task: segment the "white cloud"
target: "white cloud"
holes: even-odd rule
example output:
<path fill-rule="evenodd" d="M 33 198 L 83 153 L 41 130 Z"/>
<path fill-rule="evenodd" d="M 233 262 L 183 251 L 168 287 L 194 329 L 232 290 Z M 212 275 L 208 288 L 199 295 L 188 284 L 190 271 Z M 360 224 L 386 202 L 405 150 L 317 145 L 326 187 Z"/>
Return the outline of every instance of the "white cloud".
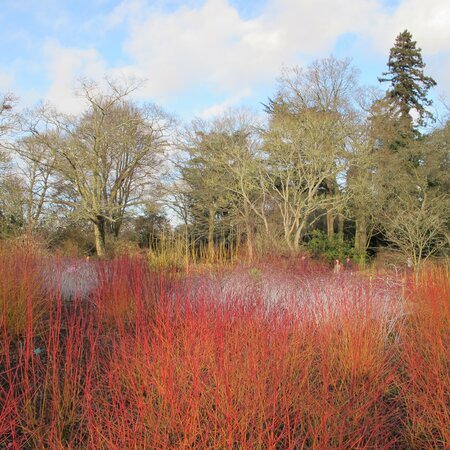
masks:
<path fill-rule="evenodd" d="M 202 7 L 195 9 L 182 8 L 172 13 L 154 12 L 144 13 L 145 20 L 132 20 L 130 30 L 130 36 L 125 47 L 135 64 L 148 77 L 147 94 L 160 98 L 175 94 L 199 83 L 203 83 L 208 87 L 224 91 L 240 90 L 259 79 L 264 79 L 273 76 L 282 60 L 284 53 L 278 30 L 265 29 L 262 19 L 243 20 L 235 9 L 224 0 L 209 0 Z"/>
<path fill-rule="evenodd" d="M 206 119 L 212 118 L 220 115 L 231 108 L 239 104 L 242 99 L 250 95 L 250 90 L 244 90 L 228 98 L 224 101 L 219 103 L 214 104 L 202 110 L 198 115 L 199 118 Z"/>
<path fill-rule="evenodd" d="M 65 48 L 54 42 L 47 43 L 46 54 L 49 59 L 48 69 L 52 83 L 47 97 L 56 104 L 74 112 L 79 110 L 79 101 L 72 96 L 74 82 L 79 75 L 101 78 L 106 72 L 113 76 L 131 76 L 148 79 L 140 94 L 160 102 L 171 100 L 195 88 L 223 96 L 226 100 L 203 110 L 202 115 L 216 114 L 249 95 L 258 87 L 275 80 L 282 65 L 298 64 L 303 60 L 322 57 L 332 52 L 338 37 L 346 33 L 355 33 L 368 44 L 367 53 L 373 52 L 376 57 L 387 55 L 396 35 L 405 28 L 409 29 L 424 51 L 424 60 L 431 56 L 434 63 L 429 66 L 431 76 L 450 81 L 448 60 L 450 55 L 450 0 L 403 0 L 397 8 L 386 9 L 381 0 L 269 0 L 257 16 L 245 19 L 228 0 L 212 0 L 177 2 L 183 6 L 168 10 L 160 6 L 163 1 L 123 0 L 112 12 L 98 22 L 106 30 L 119 29 L 125 32 L 122 49 L 130 60 L 127 65 L 107 70 L 101 55 L 95 48 Z"/>
<path fill-rule="evenodd" d="M 375 50 L 380 54 L 388 55 L 398 33 L 406 29 L 410 31 L 421 49 L 423 58 L 427 64 L 426 73 L 434 77 L 438 84 L 438 90 L 450 91 L 450 2 L 446 0 L 403 0 L 395 11 L 390 15 L 385 13 L 377 15 L 369 25 L 366 32 L 371 38 Z"/>
<path fill-rule="evenodd" d="M 390 15 L 386 13 L 378 15 L 369 25 L 368 31 L 377 47 L 380 51 L 384 52 L 391 47 L 397 34 L 407 28 L 413 35 L 414 39 L 418 41 L 420 46 L 426 54 L 432 55 L 442 51 L 448 51 L 450 48 L 450 2 L 447 0 L 431 0 L 427 1 L 419 0 L 403 0 L 395 11 Z"/>
<path fill-rule="evenodd" d="M 311 55 L 330 52 L 334 46 L 337 37 L 343 33 L 363 31 L 368 18 L 378 13 L 378 4 L 370 0 L 317 0 L 313 2 L 305 0 L 272 0 L 264 14 L 274 27 L 282 31 L 284 38 L 284 44 L 290 47 L 292 53 L 301 52 Z"/>
<path fill-rule="evenodd" d="M 131 18 L 135 16 L 139 16 L 145 8 L 145 5 L 142 0 L 126 0 L 118 4 L 104 19 L 104 24 L 106 28 L 113 28 L 121 25 Z"/>
<path fill-rule="evenodd" d="M 129 35 L 124 48 L 132 60 L 136 71 L 148 78 L 146 94 L 159 100 L 175 95 L 201 83 L 206 88 L 231 95 L 244 90 L 251 93 L 252 87 L 274 80 L 283 64 L 298 63 L 302 57 L 314 57 L 331 52 L 339 35 L 351 31 L 364 31 L 371 16 L 378 15 L 382 8 L 374 0 L 317 0 L 313 2 L 306 0 L 271 0 L 259 16 L 249 19 L 242 18 L 237 9 L 226 0 L 207 0 L 200 6 L 182 7 L 172 12 L 166 12 L 149 8 L 139 0 L 123 1 L 110 17 L 113 24 L 125 17 L 129 25 Z"/>
<path fill-rule="evenodd" d="M 62 111 L 70 113 L 75 113 L 80 112 L 83 108 L 82 100 L 75 95 L 74 90 L 78 78 L 83 77 L 88 77 L 94 79 L 100 79 L 105 75 L 106 69 L 103 61 L 97 50 L 93 49 L 66 48 L 54 41 L 48 41 L 45 47 L 45 53 L 48 59 L 48 64 L 47 69 L 51 84 L 46 96 L 47 101 L 48 100 Z"/>

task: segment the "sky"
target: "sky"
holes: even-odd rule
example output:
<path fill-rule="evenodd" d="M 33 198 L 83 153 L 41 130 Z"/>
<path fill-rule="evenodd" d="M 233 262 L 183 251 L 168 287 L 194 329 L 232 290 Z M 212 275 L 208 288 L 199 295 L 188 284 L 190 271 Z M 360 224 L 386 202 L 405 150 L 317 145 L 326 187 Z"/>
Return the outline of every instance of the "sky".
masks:
<path fill-rule="evenodd" d="M 0 0 L 0 93 L 11 92 L 18 96 L 22 107 L 30 107 L 41 101 L 49 101 L 64 112 L 77 113 L 83 107 L 74 93 L 74 86 L 81 77 L 97 80 L 106 75 L 114 79 L 137 78 L 144 81 L 135 98 L 156 103 L 185 121 L 197 117 L 210 118 L 230 108 L 242 106 L 261 111 L 261 104 L 274 94 L 282 67 L 305 66 L 314 60 L 333 55 L 339 58 L 349 57 L 360 72 L 360 83 L 369 86 L 379 86 L 377 79 L 385 70 L 390 48 L 399 32 L 409 29 L 421 50 L 427 73 L 439 83 L 433 94 L 437 106 L 441 95 L 450 97 L 450 0 L 112 0 Z"/>

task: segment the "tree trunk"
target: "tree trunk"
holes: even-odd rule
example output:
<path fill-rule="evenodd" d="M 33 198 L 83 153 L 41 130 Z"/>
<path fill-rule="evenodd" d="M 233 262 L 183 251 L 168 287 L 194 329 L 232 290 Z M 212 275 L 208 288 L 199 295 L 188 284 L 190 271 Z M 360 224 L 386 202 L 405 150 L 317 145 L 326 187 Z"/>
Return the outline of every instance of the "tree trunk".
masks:
<path fill-rule="evenodd" d="M 367 242 L 368 238 L 367 233 L 367 225 L 366 218 L 362 215 L 356 219 L 355 243 L 355 249 L 358 255 L 360 255 L 360 263 L 364 263 L 365 254 L 367 247 Z"/>
<path fill-rule="evenodd" d="M 327 235 L 330 239 L 334 237 L 334 224 L 335 220 L 334 213 L 331 206 L 330 205 L 327 209 L 326 218 L 327 231 Z"/>
<path fill-rule="evenodd" d="M 334 210 L 336 203 L 336 199 L 335 197 L 337 190 L 336 180 L 332 178 L 327 178 L 325 183 L 327 191 L 328 204 L 326 207 L 326 218 L 327 234 L 328 238 L 333 238 L 335 233 L 334 231 L 335 215 Z"/>
<path fill-rule="evenodd" d="M 292 233 L 290 230 L 289 225 L 284 218 L 284 235 L 286 244 L 289 250 L 292 251 L 294 250 L 293 246 L 292 237 Z"/>
<path fill-rule="evenodd" d="M 253 260 L 254 252 L 254 247 L 253 243 L 254 237 L 253 226 L 251 222 L 250 215 L 250 211 L 247 204 L 245 202 L 244 207 L 245 218 L 246 236 L 246 241 L 248 253 L 248 258 L 250 261 Z"/>
<path fill-rule="evenodd" d="M 301 241 L 302 241 L 303 235 L 302 230 L 303 232 L 303 226 L 299 226 L 296 231 L 294 239 L 294 247 L 295 251 L 297 251 L 299 250 Z"/>
<path fill-rule="evenodd" d="M 338 238 L 340 242 L 343 242 L 344 240 L 344 215 L 340 212 L 339 211 L 338 218 Z"/>
<path fill-rule="evenodd" d="M 97 220 L 93 222 L 94 226 L 94 231 L 96 250 L 97 256 L 103 258 L 106 254 L 106 247 L 105 242 L 106 244 L 105 233 L 105 220 L 103 216 L 97 216 Z"/>
<path fill-rule="evenodd" d="M 118 238 L 120 233 L 120 231 L 122 224 L 122 218 L 118 219 L 116 219 L 112 224 L 111 229 L 112 227 L 112 232 L 115 238 Z"/>
<path fill-rule="evenodd" d="M 208 222 L 208 254 L 209 258 L 213 259 L 215 251 L 214 250 L 214 230 L 215 222 L 214 224 L 215 213 L 214 209 L 210 209 L 209 211 Z"/>

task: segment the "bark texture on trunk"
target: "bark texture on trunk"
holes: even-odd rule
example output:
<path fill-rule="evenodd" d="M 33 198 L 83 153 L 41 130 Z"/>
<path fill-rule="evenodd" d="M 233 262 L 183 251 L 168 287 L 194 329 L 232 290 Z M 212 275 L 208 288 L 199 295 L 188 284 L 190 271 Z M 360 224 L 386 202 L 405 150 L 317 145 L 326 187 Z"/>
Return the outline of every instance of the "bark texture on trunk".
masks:
<path fill-rule="evenodd" d="M 103 258 L 106 254 L 106 245 L 105 224 L 105 220 L 103 216 L 98 216 L 96 221 L 94 223 L 94 229 L 95 243 L 97 256 Z"/>
<path fill-rule="evenodd" d="M 327 211 L 326 215 L 327 235 L 329 238 L 333 238 L 334 236 L 334 226 L 335 218 L 333 210 L 330 208 L 328 208 Z"/>
<path fill-rule="evenodd" d="M 215 210 L 211 209 L 209 210 L 208 221 L 208 254 L 210 258 L 214 258 L 215 251 L 214 248 L 214 236 L 215 220 L 214 222 L 215 214 Z"/>
<path fill-rule="evenodd" d="M 356 219 L 355 242 L 355 249 L 360 256 L 360 263 L 364 262 L 365 253 L 367 249 L 368 234 L 367 233 L 367 222 L 365 217 L 362 215 Z"/>
<path fill-rule="evenodd" d="M 344 242 L 344 217 L 342 213 L 339 213 L 338 216 L 338 238 L 340 242 Z"/>
<path fill-rule="evenodd" d="M 248 255 L 249 261 L 253 260 L 254 254 L 254 234 L 253 225 L 250 216 L 250 211 L 247 204 L 245 202 L 244 207 L 245 220 L 246 234 L 246 240 Z"/>

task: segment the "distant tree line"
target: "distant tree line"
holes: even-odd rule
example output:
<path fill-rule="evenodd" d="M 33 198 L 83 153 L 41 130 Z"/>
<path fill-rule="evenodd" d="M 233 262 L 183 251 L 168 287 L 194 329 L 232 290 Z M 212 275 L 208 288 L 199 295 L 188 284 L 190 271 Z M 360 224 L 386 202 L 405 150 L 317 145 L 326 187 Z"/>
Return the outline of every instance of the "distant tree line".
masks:
<path fill-rule="evenodd" d="M 16 113 L 16 99 L 9 94 L 0 99 L 0 186 L 0 235 L 4 238 L 24 234 L 39 235 L 56 247 L 70 240 L 81 243 L 85 250 L 104 257 L 110 247 L 124 241 L 134 241 L 142 247 L 153 248 L 167 235 L 182 237 L 190 248 L 202 247 L 213 255 L 218 245 L 243 247 L 250 258 L 262 251 L 297 251 L 320 238 L 324 245 L 340 247 L 360 261 L 376 249 L 387 247 L 396 250 L 417 267 L 430 256 L 447 252 L 450 244 L 450 120 L 436 122 L 427 92 L 437 84 L 425 73 L 421 53 L 409 31 L 398 34 L 390 53 L 386 71 L 378 80 L 388 87 L 384 93 L 359 86 L 357 71 L 348 59 L 340 60 L 332 56 L 312 63 L 306 68 L 293 67 L 283 69 L 275 95 L 264 103 L 266 121 L 245 110 L 235 110 L 209 121 L 197 120 L 183 127 L 158 107 L 132 101 L 129 95 L 139 87 L 135 82 L 122 85 L 111 81 L 101 84 L 83 81 L 77 90 L 85 102 L 85 110 L 77 116 L 62 114 L 47 104 L 21 114 Z"/>

